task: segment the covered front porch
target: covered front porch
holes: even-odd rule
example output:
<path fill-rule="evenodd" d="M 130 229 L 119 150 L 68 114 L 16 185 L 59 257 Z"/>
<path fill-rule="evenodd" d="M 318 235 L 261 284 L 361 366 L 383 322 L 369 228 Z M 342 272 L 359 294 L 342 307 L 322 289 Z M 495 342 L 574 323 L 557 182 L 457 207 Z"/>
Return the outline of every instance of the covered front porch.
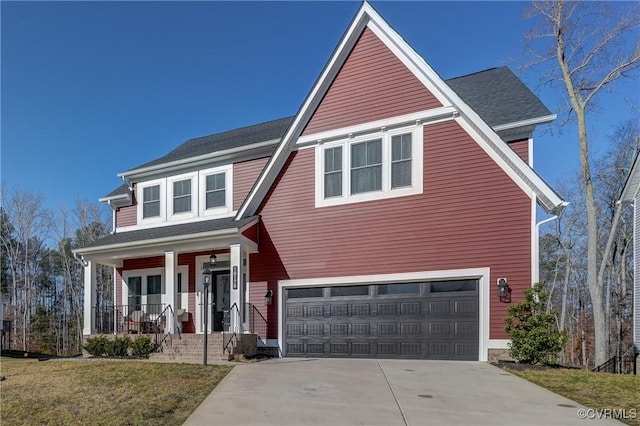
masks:
<path fill-rule="evenodd" d="M 107 334 L 163 334 L 186 333 L 233 333 L 256 332 L 263 328 L 266 334 L 266 323 L 263 314 L 266 307 L 249 304 L 249 254 L 258 252 L 257 229 L 258 217 L 236 221 L 230 218 L 137 230 L 113 234 L 74 252 L 84 265 L 84 335 Z M 107 307 L 97 305 L 97 280 L 96 267 L 99 263 L 113 267 L 113 303 Z M 210 284 L 205 287 L 205 269 Z"/>

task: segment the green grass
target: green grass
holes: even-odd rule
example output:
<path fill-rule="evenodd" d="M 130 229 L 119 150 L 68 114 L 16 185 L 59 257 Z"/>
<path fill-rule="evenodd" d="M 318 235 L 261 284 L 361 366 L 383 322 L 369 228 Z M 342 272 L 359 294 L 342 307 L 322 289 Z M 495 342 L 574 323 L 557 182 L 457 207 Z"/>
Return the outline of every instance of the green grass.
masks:
<path fill-rule="evenodd" d="M 587 407 L 597 409 L 604 409 L 625 410 L 628 417 L 632 417 L 630 413 L 636 412 L 636 419 L 618 419 L 630 425 L 640 425 L 640 376 L 601 373 L 572 369 L 557 369 L 553 368 L 538 370 L 517 370 L 505 366 L 506 370 L 536 384 L 577 402 Z"/>
<path fill-rule="evenodd" d="M 137 361 L 116 362 L 112 361 L 39 361 L 2 358 L 0 365 L 0 375 L 6 376 L 6 380 L 0 382 L 0 422 L 3 426 L 28 424 L 53 425 L 181 425 L 195 409 L 233 367 L 229 366 L 158 363 Z"/>

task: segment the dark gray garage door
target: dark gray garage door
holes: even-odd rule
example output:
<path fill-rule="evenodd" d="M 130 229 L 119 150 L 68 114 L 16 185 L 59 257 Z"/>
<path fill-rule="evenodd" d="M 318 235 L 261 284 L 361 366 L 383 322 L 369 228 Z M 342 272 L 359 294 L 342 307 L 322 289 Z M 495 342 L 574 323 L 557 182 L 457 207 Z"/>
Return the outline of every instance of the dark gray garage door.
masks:
<path fill-rule="evenodd" d="M 285 318 L 284 322 L 285 350 L 287 356 L 318 357 L 407 358 L 468 360 L 478 360 L 478 280 L 457 280 L 414 283 L 375 284 L 368 285 L 291 288 L 285 290 Z"/>

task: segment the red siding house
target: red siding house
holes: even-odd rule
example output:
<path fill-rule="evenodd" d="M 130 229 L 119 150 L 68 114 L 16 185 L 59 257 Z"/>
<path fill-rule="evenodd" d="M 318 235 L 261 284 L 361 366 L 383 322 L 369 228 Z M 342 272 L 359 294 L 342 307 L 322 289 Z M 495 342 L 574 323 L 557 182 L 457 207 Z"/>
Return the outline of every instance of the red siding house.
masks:
<path fill-rule="evenodd" d="M 232 332 L 257 335 L 259 346 L 274 348 L 280 356 L 402 358 L 488 360 L 506 351 L 508 342 L 503 323 L 508 305 L 522 299 L 522 291 L 533 284 L 537 269 L 535 227 L 537 206 L 555 214 L 567 204 L 532 169 L 533 130 L 556 118 L 506 66 L 444 80 L 368 4 L 364 2 L 296 115 L 187 141 L 163 157 L 119 174 L 125 183 L 101 200 L 114 208 L 114 233 L 75 252 L 85 263 L 85 334 L 157 331 L 188 334 Z M 111 265 L 115 270 L 113 311 L 103 312 L 95 308 L 95 264 Z M 211 301 L 204 305 L 203 269 L 212 271 Z"/>

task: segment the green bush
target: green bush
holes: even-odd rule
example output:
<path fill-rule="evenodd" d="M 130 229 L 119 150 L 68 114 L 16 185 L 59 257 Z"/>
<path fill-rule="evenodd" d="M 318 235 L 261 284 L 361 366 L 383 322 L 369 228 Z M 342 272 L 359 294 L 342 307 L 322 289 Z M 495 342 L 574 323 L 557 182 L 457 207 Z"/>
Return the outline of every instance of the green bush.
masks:
<path fill-rule="evenodd" d="M 557 356 L 567 342 L 567 333 L 555 330 L 555 317 L 553 312 L 546 312 L 546 305 L 548 296 L 543 285 L 539 283 L 532 288 L 524 291 L 525 300 L 508 308 L 508 315 L 505 319 L 506 326 L 505 330 L 509 334 L 511 341 L 509 345 L 509 355 L 519 362 L 530 364 L 541 363 L 547 365 L 556 364 Z"/>
<path fill-rule="evenodd" d="M 125 335 L 124 337 L 116 337 L 112 340 L 109 340 L 105 348 L 106 355 L 110 357 L 124 357 L 128 356 L 128 350 L 131 343 L 131 339 Z"/>
<path fill-rule="evenodd" d="M 109 342 L 109 340 L 105 335 L 101 335 L 94 338 L 87 338 L 85 343 L 84 348 L 88 353 L 94 356 L 104 356 L 106 352 L 106 347 Z"/>
<path fill-rule="evenodd" d="M 152 342 L 151 336 L 143 335 L 139 335 L 131 342 L 130 347 L 133 357 L 140 358 L 149 358 L 150 354 L 155 351 L 155 346 Z"/>

